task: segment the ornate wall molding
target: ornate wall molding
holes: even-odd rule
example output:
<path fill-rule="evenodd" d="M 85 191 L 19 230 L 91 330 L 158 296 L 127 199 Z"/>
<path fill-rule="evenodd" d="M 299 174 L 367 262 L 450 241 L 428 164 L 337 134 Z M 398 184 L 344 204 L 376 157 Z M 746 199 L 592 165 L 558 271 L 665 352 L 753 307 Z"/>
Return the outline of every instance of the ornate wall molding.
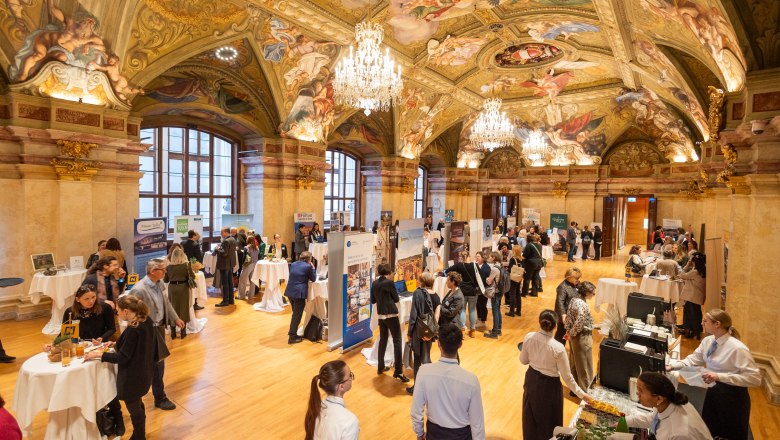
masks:
<path fill-rule="evenodd" d="M 312 165 L 301 165 L 299 167 L 300 173 L 298 177 L 296 177 L 296 189 L 312 189 L 312 185 L 314 181 L 312 175 L 314 168 Z"/>
<path fill-rule="evenodd" d="M 618 146 L 617 150 L 609 156 L 608 162 L 611 175 L 624 177 L 637 176 L 648 176 L 653 174 L 654 170 L 654 166 L 664 162 L 663 158 L 651 144 L 644 142 L 628 142 Z"/>
<path fill-rule="evenodd" d="M 100 162 L 85 159 L 89 154 L 92 149 L 97 148 L 97 144 L 78 141 L 58 140 L 56 144 L 60 147 L 61 157 L 56 157 L 51 159 L 50 164 L 55 168 L 60 180 L 85 181 L 91 181 L 93 177 L 102 166 Z"/>
<path fill-rule="evenodd" d="M 725 94 L 723 90 L 712 86 L 708 86 L 709 103 L 708 116 L 709 130 L 710 140 L 715 141 L 719 138 L 719 132 L 722 122 L 722 111 Z"/>
<path fill-rule="evenodd" d="M 558 181 L 554 182 L 554 188 L 552 191 L 553 196 L 557 198 L 564 198 L 566 197 L 568 193 L 568 189 L 567 182 L 561 181 Z"/>
<path fill-rule="evenodd" d="M 623 189 L 623 193 L 629 196 L 635 196 L 639 195 L 642 191 L 643 190 L 639 187 L 624 187 Z"/>

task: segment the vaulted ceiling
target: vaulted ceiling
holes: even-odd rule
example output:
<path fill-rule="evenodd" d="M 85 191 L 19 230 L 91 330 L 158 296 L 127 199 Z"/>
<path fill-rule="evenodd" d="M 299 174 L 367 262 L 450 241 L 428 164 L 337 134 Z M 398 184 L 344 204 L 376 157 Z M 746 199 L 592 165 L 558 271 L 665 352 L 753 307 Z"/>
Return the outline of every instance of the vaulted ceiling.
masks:
<path fill-rule="evenodd" d="M 542 129 L 551 143 L 573 150 L 578 163 L 599 163 L 612 145 L 636 128 L 649 137 L 667 160 L 695 161 L 696 142 L 707 139 L 707 85 L 735 92 L 744 87 L 746 70 L 777 66 L 780 56 L 779 1 L 763 0 L 372 0 L 369 18 L 385 26 L 385 42 L 404 71 L 404 95 L 391 111 L 368 116 L 335 104 L 332 83 L 334 68 L 345 48 L 354 43 L 354 25 L 369 17 L 369 0 L 46 0 L 5 0 L 0 6 L 0 61 L 10 84 L 32 80 L 50 60 L 78 68 L 105 72 L 115 92 L 148 121 L 183 120 L 218 127 L 237 136 L 285 137 L 321 141 L 353 149 L 366 156 L 394 154 L 422 158 L 423 162 L 453 166 L 463 158 L 483 156 L 470 148 L 467 133 L 485 98 L 495 96 L 503 98 L 503 110 L 516 121 L 518 142 L 532 129 Z"/>

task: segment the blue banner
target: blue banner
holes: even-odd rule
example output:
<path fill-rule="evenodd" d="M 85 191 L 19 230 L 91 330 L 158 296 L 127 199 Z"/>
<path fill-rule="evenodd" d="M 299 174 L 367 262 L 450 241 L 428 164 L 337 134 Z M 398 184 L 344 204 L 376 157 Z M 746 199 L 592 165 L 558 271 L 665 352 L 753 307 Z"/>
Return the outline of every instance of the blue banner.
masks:
<path fill-rule="evenodd" d="M 343 296 L 345 311 L 343 317 L 342 352 L 374 337 L 370 326 L 372 310 L 370 302 L 370 294 L 372 275 L 371 261 L 373 242 L 373 234 L 369 233 L 345 235 L 344 253 Z"/>
<path fill-rule="evenodd" d="M 134 255 L 133 266 L 129 271 L 138 273 L 141 278 L 146 275 L 146 265 L 148 261 L 154 258 L 165 258 L 167 254 L 167 217 L 155 217 L 157 218 L 134 219 Z"/>

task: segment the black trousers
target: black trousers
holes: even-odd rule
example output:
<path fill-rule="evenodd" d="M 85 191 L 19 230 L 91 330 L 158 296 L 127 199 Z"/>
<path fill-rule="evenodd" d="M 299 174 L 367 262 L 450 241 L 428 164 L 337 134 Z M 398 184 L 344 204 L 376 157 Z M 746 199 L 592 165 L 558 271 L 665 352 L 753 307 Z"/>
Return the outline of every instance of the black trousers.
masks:
<path fill-rule="evenodd" d="M 165 367 L 164 360 L 163 361 L 155 362 L 153 367 L 152 390 L 155 401 L 157 403 L 167 400 L 167 397 L 165 393 L 163 380 L 164 376 Z"/>
<path fill-rule="evenodd" d="M 413 371 L 415 379 L 416 380 L 418 370 L 423 363 L 431 363 L 430 353 L 432 344 L 432 341 L 421 341 L 421 352 L 418 354 L 413 351 Z"/>
<path fill-rule="evenodd" d="M 222 302 L 225 304 L 234 304 L 234 299 L 232 279 L 233 279 L 232 273 L 232 269 L 218 269 L 220 277 L 220 287 L 222 291 L 223 298 Z"/>
<path fill-rule="evenodd" d="M 478 293 L 477 297 L 476 310 L 477 314 L 477 318 L 484 323 L 487 319 L 488 312 L 487 308 L 487 304 L 488 300 L 484 295 Z"/>
<path fill-rule="evenodd" d="M 472 440 L 471 428 L 470 425 L 459 428 L 444 428 L 428 420 L 426 422 L 426 438 L 429 440 Z"/>
<path fill-rule="evenodd" d="M 512 281 L 510 282 L 509 299 L 509 307 L 510 305 L 509 314 L 521 315 L 521 310 L 522 304 L 520 288 L 521 288 L 521 283 Z"/>
<path fill-rule="evenodd" d="M 538 287 L 535 282 L 533 282 L 540 272 L 541 268 L 537 268 L 535 269 L 527 269 L 524 275 L 522 290 L 522 293 L 524 296 L 529 294 L 528 290 L 530 285 L 531 289 L 530 296 L 538 296 Z"/>
<path fill-rule="evenodd" d="M 551 438 L 554 428 L 563 424 L 563 397 L 562 388 L 559 377 L 553 377 L 547 376 L 529 367 L 525 377 L 522 410 L 523 440 L 547 440 Z"/>
<path fill-rule="evenodd" d="M 560 316 L 557 317 L 559 321 L 557 324 L 556 332 L 553 338 L 565 346 L 566 342 L 564 338 L 566 331 L 564 324 Z"/>
<path fill-rule="evenodd" d="M 536 273 L 535 277 L 532 281 L 533 285 L 537 290 L 540 293 L 543 289 L 541 274 L 541 267 L 540 270 Z"/>
<path fill-rule="evenodd" d="M 297 331 L 300 324 L 305 306 L 306 299 L 296 299 L 288 298 L 291 304 L 292 310 L 292 315 L 288 335 L 292 338 L 297 336 Z"/>
<path fill-rule="evenodd" d="M 721 437 L 730 440 L 747 440 L 749 428 L 749 419 L 751 403 L 747 388 L 716 382 L 715 386 L 707 390 L 702 410 L 702 419 L 708 427 L 713 437 Z"/>
<path fill-rule="evenodd" d="M 584 260 L 588 259 L 588 254 L 590 247 L 590 242 L 587 242 L 587 243 L 583 241 L 582 246 L 582 252 L 581 256 L 582 260 Z"/>
<path fill-rule="evenodd" d="M 683 326 L 684 328 L 693 332 L 694 336 L 700 335 L 703 330 L 702 324 L 701 324 L 703 317 L 701 305 L 686 301 L 683 310 Z"/>
<path fill-rule="evenodd" d="M 602 243 L 598 242 L 594 242 L 594 254 L 595 252 L 594 259 L 596 260 L 600 260 L 601 254 L 601 249 Z"/>
<path fill-rule="evenodd" d="M 378 320 L 380 335 L 378 346 L 379 351 L 378 356 L 378 370 L 383 370 L 385 366 L 385 353 L 387 348 L 388 336 L 388 332 L 392 335 L 394 352 L 394 374 L 403 374 L 402 363 L 402 353 L 401 330 L 400 322 L 398 317 L 393 317 Z"/>

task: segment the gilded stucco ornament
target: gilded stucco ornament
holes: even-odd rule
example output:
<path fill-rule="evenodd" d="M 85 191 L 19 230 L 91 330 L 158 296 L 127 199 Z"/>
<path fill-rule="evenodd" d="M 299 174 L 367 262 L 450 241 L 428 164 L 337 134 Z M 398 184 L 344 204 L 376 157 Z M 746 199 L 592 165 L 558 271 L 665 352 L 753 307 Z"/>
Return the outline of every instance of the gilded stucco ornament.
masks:
<path fill-rule="evenodd" d="M 92 178 L 103 165 L 99 162 L 85 159 L 89 154 L 92 149 L 97 148 L 97 144 L 78 141 L 58 140 L 57 144 L 60 148 L 61 156 L 50 159 L 50 163 L 54 168 L 61 180 L 86 181 L 92 180 Z"/>
<path fill-rule="evenodd" d="M 623 193 L 629 196 L 636 196 L 642 192 L 642 189 L 638 187 L 624 187 L 623 189 Z"/>
<path fill-rule="evenodd" d="M 714 141 L 719 138 L 719 132 L 722 121 L 722 109 L 724 98 L 724 90 L 712 86 L 708 86 L 709 104 L 709 113 L 708 117 L 709 121 L 709 131 L 710 139 Z"/>
<path fill-rule="evenodd" d="M 296 189 L 311 189 L 314 179 L 312 175 L 314 169 L 312 165 L 301 165 L 299 168 L 300 173 L 298 177 L 296 177 Z"/>
<path fill-rule="evenodd" d="M 554 181 L 554 188 L 552 191 L 553 196 L 557 198 L 565 198 L 568 193 L 568 189 L 567 182 L 560 181 L 556 181 L 555 183 Z"/>

